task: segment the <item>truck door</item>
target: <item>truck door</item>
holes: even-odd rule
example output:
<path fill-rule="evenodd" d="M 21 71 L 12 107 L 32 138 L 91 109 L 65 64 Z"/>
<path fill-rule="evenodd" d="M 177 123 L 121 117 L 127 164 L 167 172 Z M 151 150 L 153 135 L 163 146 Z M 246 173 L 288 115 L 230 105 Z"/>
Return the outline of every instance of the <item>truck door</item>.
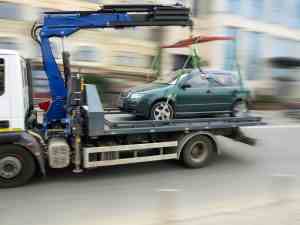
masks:
<path fill-rule="evenodd" d="M 21 63 L 22 79 L 23 94 L 24 102 L 23 100 L 24 111 L 26 115 L 28 111 L 30 106 L 30 102 L 29 95 L 30 95 L 29 84 L 28 78 L 27 69 L 26 61 L 23 59 L 21 59 Z"/>
<path fill-rule="evenodd" d="M 7 61 L 7 57 L 6 59 L 5 56 L 0 56 L 0 129 L 3 128 L 9 128 L 10 126 L 9 119 L 10 121 L 10 100 L 9 93 L 7 90 L 8 81 L 7 77 L 8 69 L 6 61 Z"/>

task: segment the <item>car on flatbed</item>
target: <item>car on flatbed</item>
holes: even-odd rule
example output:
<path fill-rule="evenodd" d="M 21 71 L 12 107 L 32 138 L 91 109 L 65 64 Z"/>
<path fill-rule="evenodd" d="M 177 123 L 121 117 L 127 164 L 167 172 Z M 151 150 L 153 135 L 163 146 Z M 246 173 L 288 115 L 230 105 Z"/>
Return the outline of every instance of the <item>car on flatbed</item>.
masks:
<path fill-rule="evenodd" d="M 168 120 L 181 117 L 217 114 L 230 114 L 237 117 L 245 115 L 248 112 L 248 108 L 251 98 L 250 92 L 243 84 L 237 73 L 228 71 L 207 69 L 203 70 L 197 69 L 192 70 L 186 70 L 179 76 L 175 76 L 168 80 L 158 80 L 141 87 L 131 89 L 122 93 L 121 92 L 119 106 L 122 111 L 134 114 L 141 117 L 153 120 Z"/>

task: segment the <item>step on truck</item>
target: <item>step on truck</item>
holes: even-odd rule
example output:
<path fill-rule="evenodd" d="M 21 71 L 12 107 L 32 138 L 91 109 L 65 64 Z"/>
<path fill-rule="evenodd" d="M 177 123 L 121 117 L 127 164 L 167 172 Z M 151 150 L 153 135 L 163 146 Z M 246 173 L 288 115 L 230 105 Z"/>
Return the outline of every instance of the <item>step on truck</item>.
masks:
<path fill-rule="evenodd" d="M 255 140 L 246 136 L 241 132 L 240 127 L 247 126 L 256 126 L 262 124 L 260 118 L 250 116 L 240 117 L 185 119 L 178 119 L 167 121 L 140 121 L 133 118 L 125 119 L 120 115 L 109 115 L 105 111 L 95 85 L 85 85 L 80 75 L 71 73 L 69 53 L 63 49 L 62 55 L 63 61 L 63 72 L 59 69 L 52 52 L 50 39 L 54 37 L 64 39 L 82 29 L 103 28 L 121 28 L 143 26 L 193 26 L 190 17 L 190 9 L 180 5 L 169 6 L 157 5 L 106 5 L 95 11 L 82 11 L 50 12 L 44 14 L 42 23 L 36 23 L 32 29 L 32 37 L 40 45 L 44 69 L 49 81 L 51 101 L 43 104 L 38 108 L 34 107 L 32 96 L 32 80 L 30 63 L 17 52 L 9 50 L 0 50 L 0 187 L 4 188 L 21 186 L 27 183 L 36 175 L 47 176 L 47 169 L 57 169 L 70 168 L 75 173 L 98 167 L 172 159 L 181 160 L 186 167 L 195 168 L 206 166 L 220 151 L 215 135 L 221 135 L 251 145 L 255 144 Z"/>

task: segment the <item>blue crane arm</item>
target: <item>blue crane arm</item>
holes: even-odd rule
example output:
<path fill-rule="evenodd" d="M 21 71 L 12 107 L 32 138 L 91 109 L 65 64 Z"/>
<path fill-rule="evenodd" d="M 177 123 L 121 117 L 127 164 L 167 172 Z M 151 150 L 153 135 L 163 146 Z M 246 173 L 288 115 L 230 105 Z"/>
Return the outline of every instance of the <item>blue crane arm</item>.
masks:
<path fill-rule="evenodd" d="M 40 32 L 41 49 L 44 69 L 49 81 L 49 86 L 52 99 L 52 102 L 49 109 L 47 113 L 47 121 L 51 122 L 51 121 L 64 119 L 66 116 L 66 112 L 65 107 L 67 95 L 67 87 L 65 87 L 65 83 L 62 75 L 57 64 L 51 48 L 50 41 L 49 39 L 52 37 L 67 37 L 79 30 L 85 28 L 94 28 L 105 27 L 108 23 L 113 21 L 118 22 L 124 21 L 129 22 L 131 18 L 126 14 L 102 15 L 104 14 L 92 14 L 87 16 L 74 15 L 62 16 L 63 15 L 57 16 L 49 15 L 44 18 L 44 24 Z"/>
<path fill-rule="evenodd" d="M 50 12 L 45 14 L 43 24 L 39 26 L 40 29 L 38 34 L 39 38 L 35 37 L 36 41 L 38 38 L 41 48 L 44 69 L 48 77 L 50 90 L 52 99 L 52 103 L 47 113 L 46 122 L 50 123 L 54 121 L 58 121 L 66 118 L 66 100 L 68 93 L 68 88 L 65 84 L 64 79 L 57 64 L 50 45 L 50 38 L 54 37 L 58 37 L 62 38 L 67 37 L 82 29 L 103 28 L 118 28 L 144 26 L 191 26 L 192 22 L 190 18 L 190 9 L 177 5 L 173 6 L 151 5 L 108 5 L 97 11 L 78 11 Z"/>

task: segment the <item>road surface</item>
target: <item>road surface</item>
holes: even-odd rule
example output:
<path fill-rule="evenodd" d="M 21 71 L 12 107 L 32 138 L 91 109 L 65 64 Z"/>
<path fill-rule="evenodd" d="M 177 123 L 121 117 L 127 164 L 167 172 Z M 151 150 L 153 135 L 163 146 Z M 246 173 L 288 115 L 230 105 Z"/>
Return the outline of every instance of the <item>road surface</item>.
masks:
<path fill-rule="evenodd" d="M 193 170 L 184 168 L 179 163 L 172 161 L 102 168 L 78 175 L 66 171 L 62 173 L 53 171 L 46 180 L 38 179 L 24 187 L 13 189 L 0 189 L 0 225 L 114 225 L 197 224 L 228 224 L 233 225 L 280 224 L 295 225 L 300 224 L 300 125 L 289 120 L 266 115 L 266 120 L 271 121 L 271 126 L 246 128 L 245 131 L 260 140 L 258 146 L 254 147 L 247 146 L 224 138 L 219 138 L 222 154 L 207 168 Z"/>

